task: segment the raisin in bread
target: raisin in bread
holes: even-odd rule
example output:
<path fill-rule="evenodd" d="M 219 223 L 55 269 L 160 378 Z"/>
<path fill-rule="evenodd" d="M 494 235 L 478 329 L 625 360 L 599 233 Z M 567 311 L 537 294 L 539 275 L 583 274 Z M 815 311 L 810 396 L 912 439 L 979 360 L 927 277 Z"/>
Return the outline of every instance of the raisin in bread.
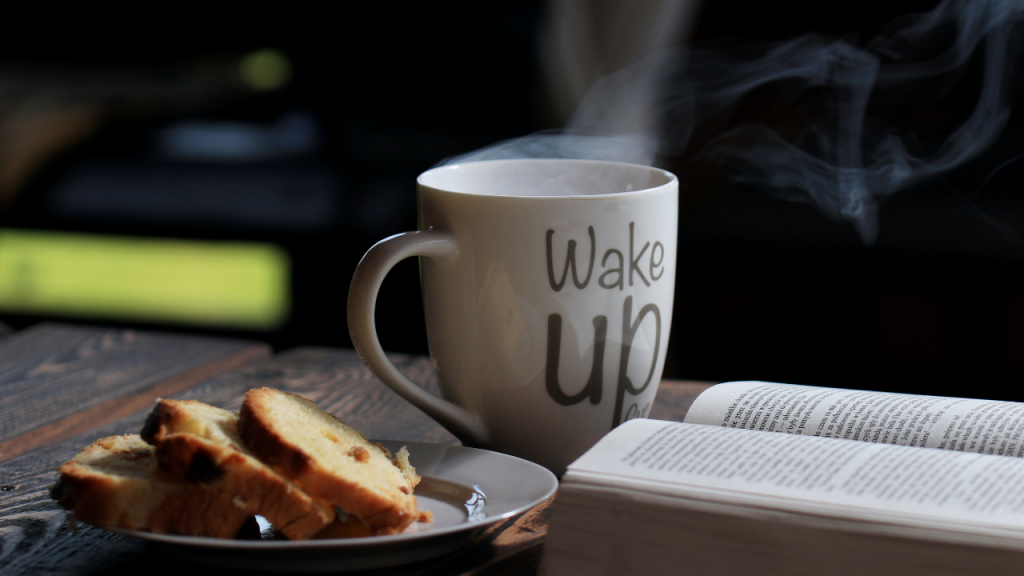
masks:
<path fill-rule="evenodd" d="M 392 534 L 400 532 L 420 517 L 413 491 L 420 478 L 409 463 L 408 453 L 404 446 L 395 458 L 381 446 L 370 443 L 363 435 L 302 397 L 272 389 L 265 388 L 248 391 L 241 410 L 239 430 L 247 446 L 261 459 L 289 478 L 312 497 L 341 508 L 361 521 L 375 534 Z"/>
<path fill-rule="evenodd" d="M 234 537 L 251 513 L 236 502 L 232 495 L 182 480 L 166 477 L 158 471 L 155 449 L 136 435 L 105 437 L 88 446 L 59 468 L 60 478 L 49 494 L 63 507 L 71 511 L 75 518 L 96 526 L 218 537 Z"/>
<path fill-rule="evenodd" d="M 193 400 L 159 400 L 143 426 L 141 438 L 157 447 L 156 456 L 161 468 L 176 477 L 199 483 L 236 496 L 236 501 L 251 513 L 263 515 L 281 532 L 291 540 L 309 539 L 335 518 L 333 507 L 321 505 L 291 482 L 257 459 L 244 445 L 238 433 L 238 414 Z"/>

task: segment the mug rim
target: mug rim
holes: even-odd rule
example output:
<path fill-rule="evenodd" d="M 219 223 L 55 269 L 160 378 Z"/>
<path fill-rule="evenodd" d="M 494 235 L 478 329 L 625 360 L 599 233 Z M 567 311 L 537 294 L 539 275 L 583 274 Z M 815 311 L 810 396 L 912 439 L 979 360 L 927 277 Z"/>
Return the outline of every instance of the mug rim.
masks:
<path fill-rule="evenodd" d="M 426 188 L 440 192 L 475 197 L 516 198 L 538 201 L 570 200 L 577 201 L 593 201 L 602 199 L 619 198 L 656 193 L 678 184 L 678 177 L 670 171 L 646 165 L 606 160 L 557 158 L 525 158 L 517 159 L 484 160 L 436 166 L 420 174 L 417 178 L 417 185 L 421 188 Z M 424 180 L 439 172 L 458 169 L 469 165 L 496 164 L 511 164 L 513 163 L 555 163 L 578 164 L 595 164 L 643 169 L 665 177 L 665 182 L 657 185 L 636 190 L 590 194 L 537 195 L 496 194 L 457 190 L 429 183 Z"/>

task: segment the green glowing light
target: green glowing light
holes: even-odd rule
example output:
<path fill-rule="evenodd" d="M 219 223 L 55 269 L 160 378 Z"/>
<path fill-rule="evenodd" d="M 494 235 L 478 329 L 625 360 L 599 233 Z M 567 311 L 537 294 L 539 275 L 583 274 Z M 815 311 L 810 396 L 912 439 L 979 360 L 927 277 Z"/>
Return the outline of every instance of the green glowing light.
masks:
<path fill-rule="evenodd" d="M 262 49 L 247 54 L 241 59 L 239 72 L 242 80 L 250 88 L 261 91 L 272 91 L 284 87 L 290 80 L 292 72 L 291 63 L 285 54 L 278 50 L 272 49 Z"/>
<path fill-rule="evenodd" d="M 280 248 L 271 244 L 139 238 L 3 229 L 0 233 L 0 310 L 20 313 L 127 319 L 271 330 L 287 319 L 290 305 L 289 281 L 290 265 L 288 255 Z"/>

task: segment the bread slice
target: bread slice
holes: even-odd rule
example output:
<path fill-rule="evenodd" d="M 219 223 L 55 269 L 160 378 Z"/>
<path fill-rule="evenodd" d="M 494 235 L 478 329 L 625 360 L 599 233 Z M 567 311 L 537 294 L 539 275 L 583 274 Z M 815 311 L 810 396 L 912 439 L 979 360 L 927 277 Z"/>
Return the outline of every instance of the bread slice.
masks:
<path fill-rule="evenodd" d="M 403 448 L 395 458 L 381 446 L 370 443 L 362 434 L 317 407 L 313 402 L 296 395 L 266 388 L 248 391 L 240 413 L 240 432 L 245 443 L 257 456 L 292 480 L 303 490 L 313 497 L 342 508 L 349 514 L 357 516 L 374 534 L 390 534 L 399 533 L 420 517 L 413 491 L 420 478 L 408 461 L 408 451 Z"/>
<path fill-rule="evenodd" d="M 135 435 L 105 437 L 86 447 L 59 468 L 60 478 L 49 494 L 63 507 L 71 511 L 75 518 L 95 526 L 124 528 L 156 532 L 231 538 L 252 514 L 243 506 L 239 506 L 231 495 L 182 480 L 165 477 L 158 472 L 154 448 Z"/>
<path fill-rule="evenodd" d="M 236 413 L 192 400 L 171 400 L 161 399 L 156 405 L 144 424 L 141 435 L 143 439 L 156 447 L 156 456 L 161 468 L 176 477 L 204 484 L 237 497 L 237 501 L 251 513 L 263 515 L 282 533 L 292 540 L 309 539 L 336 517 L 333 507 L 321 505 L 291 482 L 261 462 L 244 446 L 237 429 L 239 418 Z"/>

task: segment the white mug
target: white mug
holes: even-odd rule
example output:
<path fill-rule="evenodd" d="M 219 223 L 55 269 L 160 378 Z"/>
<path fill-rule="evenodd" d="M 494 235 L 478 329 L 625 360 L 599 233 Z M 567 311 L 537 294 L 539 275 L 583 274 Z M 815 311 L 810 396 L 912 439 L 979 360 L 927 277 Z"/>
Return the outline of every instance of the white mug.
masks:
<path fill-rule="evenodd" d="M 365 254 L 352 279 L 348 301 L 348 322 L 354 348 L 373 373 L 395 391 L 449 429 L 467 445 L 482 446 L 535 461 L 558 474 L 611 429 L 627 419 L 646 416 L 654 400 L 665 359 L 674 295 L 679 183 L 673 174 L 656 168 L 612 162 L 575 160 L 500 160 L 444 166 L 427 171 L 418 178 L 418 230 L 382 239 Z M 444 399 L 428 393 L 403 376 L 385 356 L 376 336 L 374 314 L 378 290 L 385 275 L 399 260 L 420 255 L 421 282 L 429 348 Z"/>

